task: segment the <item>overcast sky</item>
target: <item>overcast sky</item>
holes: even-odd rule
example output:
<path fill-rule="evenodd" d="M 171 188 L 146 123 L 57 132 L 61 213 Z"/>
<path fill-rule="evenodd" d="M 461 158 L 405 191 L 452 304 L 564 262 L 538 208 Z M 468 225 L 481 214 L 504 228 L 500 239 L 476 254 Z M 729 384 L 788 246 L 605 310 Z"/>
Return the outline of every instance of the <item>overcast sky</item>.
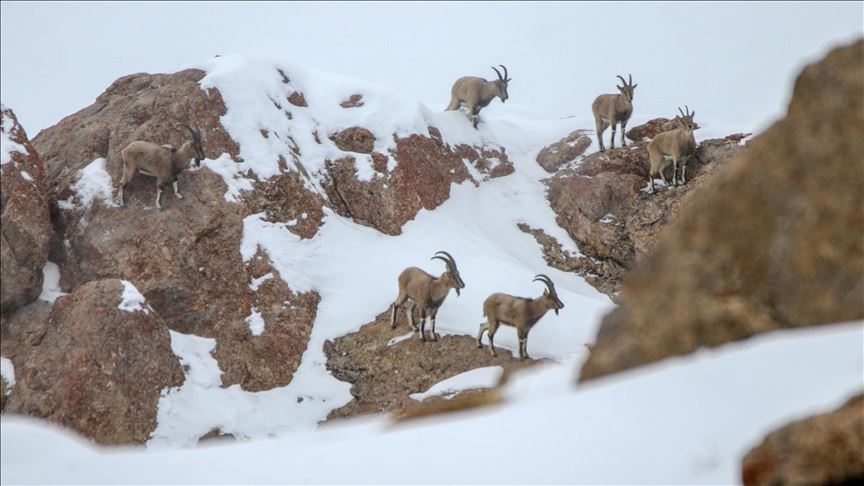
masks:
<path fill-rule="evenodd" d="M 441 2 L 260 3 L 202 2 L 2 2 L 2 102 L 14 110 L 30 136 L 88 105 L 118 77 L 135 72 L 169 72 L 217 54 L 238 53 L 252 57 L 279 59 L 376 82 L 415 97 L 433 108 L 446 106 L 452 81 L 463 75 L 494 77 L 489 65 L 506 64 L 513 79 L 509 90 L 511 102 L 555 115 L 590 118 L 590 105 L 597 94 L 614 91 L 615 75 L 632 73 L 637 84 L 634 119 L 674 113 L 676 105 L 689 104 L 698 114 L 744 127 L 757 127 L 783 113 L 795 75 L 807 63 L 823 55 L 829 48 L 861 36 L 864 2 L 685 3 Z"/>

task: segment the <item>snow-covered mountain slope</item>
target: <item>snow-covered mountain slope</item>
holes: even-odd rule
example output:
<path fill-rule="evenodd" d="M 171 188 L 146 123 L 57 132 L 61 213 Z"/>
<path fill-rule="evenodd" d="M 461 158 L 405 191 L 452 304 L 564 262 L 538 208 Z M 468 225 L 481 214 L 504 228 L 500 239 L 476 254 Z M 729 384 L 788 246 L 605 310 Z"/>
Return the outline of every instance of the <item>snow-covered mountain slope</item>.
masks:
<path fill-rule="evenodd" d="M 603 379 L 573 389 L 573 361 L 517 375 L 505 391 L 505 406 L 392 426 L 385 418 L 326 428 L 314 434 L 298 434 L 272 439 L 178 451 L 112 450 L 95 449 L 55 428 L 22 419 L 2 419 L 2 482 L 7 483 L 359 483 L 511 483 L 732 484 L 740 481 L 740 458 L 769 430 L 792 419 L 832 409 L 861 389 L 863 322 L 814 328 L 775 332 Z"/>
<path fill-rule="evenodd" d="M 377 151 L 386 154 L 395 136 L 427 132 L 430 125 L 438 129 L 445 144 L 504 147 L 515 173 L 489 180 L 474 171 L 474 180 L 452 185 L 449 199 L 432 211 L 423 210 L 395 236 L 386 235 L 325 209 L 324 224 L 313 238 L 302 239 L 289 230 L 292 221 L 273 222 L 260 213 L 245 217 L 242 243 L 237 250 L 247 262 L 260 249 L 266 252 L 281 277 L 295 291 L 317 290 L 321 298 L 309 343 L 290 385 L 252 394 L 234 386 L 222 389 L 217 362 L 208 355 L 215 345 L 214 340 L 173 333 L 175 353 L 190 367 L 186 383 L 179 389 L 165 391 L 159 405 L 158 424 L 150 445 L 193 445 L 212 428 L 241 438 L 262 437 L 288 431 L 311 430 L 333 410 L 350 401 L 349 385 L 332 377 L 325 367 L 324 342 L 358 329 L 391 304 L 397 293 L 396 277 L 407 266 L 418 266 L 436 275 L 444 269 L 440 261 L 429 261 L 436 251 L 445 250 L 454 256 L 467 286 L 459 297 L 452 293 L 439 312 L 437 330 L 443 334 L 475 335 L 482 318 L 482 301 L 495 291 L 527 296 L 539 295 L 544 286 L 531 280 L 538 272 L 551 276 L 565 305 L 559 317 L 550 313 L 532 332 L 529 342 L 531 356 L 561 360 L 583 353 L 594 334 L 598 317 L 610 308 L 611 302 L 577 276 L 548 267 L 535 240 L 516 226 L 524 222 L 557 238 L 572 255 L 578 252 L 550 209 L 541 180 L 548 175 L 535 162 L 537 151 L 579 127 L 570 119 L 552 119 L 501 105 L 484 117 L 479 130 L 474 130 L 464 114 L 429 108 L 400 94 L 362 82 L 282 63 L 224 56 L 196 66 L 209 73 L 200 82 L 202 89 L 218 88 L 228 110 L 220 122 L 240 147 L 241 164 L 222 158 L 201 164 L 222 175 L 229 188 L 226 199 L 231 202 L 252 188 L 251 179 L 265 180 L 280 172 L 278 159 L 296 160 L 304 169 L 308 189 L 321 193 L 324 161 L 346 155 L 329 139 L 329 135 L 358 124 L 374 132 Z M 516 332 L 507 327 L 497 335 L 496 345 L 516 350 Z M 382 176 L 363 167 L 369 156 L 353 153 L 359 179 Z M 339 105 L 353 94 L 361 94 L 363 106 L 347 109 Z M 308 107 L 289 105 L 286 100 L 301 91 Z M 248 320 L 258 333 L 264 325 L 253 311 Z M 388 170 L 396 163 L 391 157 Z"/>

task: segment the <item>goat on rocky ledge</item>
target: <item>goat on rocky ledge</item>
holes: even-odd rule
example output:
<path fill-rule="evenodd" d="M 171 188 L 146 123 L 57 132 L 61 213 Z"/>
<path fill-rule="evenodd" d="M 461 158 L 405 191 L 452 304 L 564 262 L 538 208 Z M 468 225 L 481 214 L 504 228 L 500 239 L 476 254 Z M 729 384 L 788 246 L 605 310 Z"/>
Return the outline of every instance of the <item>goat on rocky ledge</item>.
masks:
<path fill-rule="evenodd" d="M 391 316 L 391 329 L 396 327 L 396 315 L 397 307 L 402 306 L 406 301 L 410 301 L 407 311 L 408 322 L 415 331 L 419 331 L 421 341 L 426 341 L 425 322 L 427 315 L 431 320 L 432 341 L 438 341 L 438 336 L 435 332 L 436 318 L 437 312 L 451 289 L 455 289 L 458 296 L 465 285 L 460 276 L 454 258 L 448 253 L 440 250 L 431 258 L 443 260 L 447 267 L 444 273 L 440 277 L 435 277 L 416 267 L 410 267 L 406 269 L 398 276 L 399 295 L 392 305 Z M 420 328 L 414 322 L 413 313 L 415 306 L 419 306 L 420 316 Z"/>
<path fill-rule="evenodd" d="M 625 138 L 626 126 L 632 114 L 633 108 L 632 102 L 634 97 L 635 89 L 639 84 L 632 84 L 632 75 L 629 75 L 629 82 L 619 75 L 617 77 L 622 81 L 622 85 L 617 87 L 620 94 L 603 94 L 598 96 L 592 104 L 592 110 L 595 120 L 595 125 L 600 151 L 606 151 L 602 138 L 604 130 L 611 125 L 612 131 L 611 144 L 610 148 L 614 148 L 614 144 L 617 123 L 621 125 L 621 146 L 626 146 Z"/>
<path fill-rule="evenodd" d="M 199 166 L 204 157 L 201 135 L 199 131 L 186 125 L 181 125 L 191 133 L 191 140 L 186 141 L 179 149 L 169 145 L 158 145 L 154 143 L 145 141 L 134 141 L 127 145 L 121 152 L 123 163 L 123 172 L 118 193 L 118 201 L 121 206 L 125 206 L 124 193 L 125 188 L 137 171 L 145 175 L 156 177 L 156 207 L 161 209 L 161 195 L 164 187 L 170 183 L 178 200 L 183 198 L 178 189 L 177 180 L 181 172 L 187 169 L 192 159 L 195 158 L 195 165 Z"/>
<path fill-rule="evenodd" d="M 490 352 L 491 356 L 496 356 L 494 345 L 494 336 L 500 324 L 511 326 L 516 328 L 519 341 L 519 356 L 520 360 L 528 359 L 527 346 L 527 339 L 530 329 L 550 310 L 554 310 L 556 314 L 565 306 L 558 297 L 554 284 L 549 277 L 543 274 L 536 275 L 533 281 L 539 281 L 545 284 L 547 288 L 541 296 L 532 299 L 500 293 L 493 294 L 484 301 L 483 310 L 488 322 L 481 323 L 477 337 L 477 347 L 482 349 L 482 336 L 484 331 L 488 333 Z"/>
<path fill-rule="evenodd" d="M 693 132 L 696 126 L 693 119 L 695 112 L 690 113 L 689 108 L 685 104 L 686 113 L 679 108 L 680 116 L 676 117 L 678 128 L 658 134 L 648 145 L 647 149 L 650 157 L 649 180 L 651 193 L 655 192 L 654 179 L 658 172 L 665 185 L 667 182 L 663 171 L 671 162 L 673 166 L 673 185 L 678 186 L 678 167 L 680 162 L 681 170 L 681 185 L 686 184 L 686 165 L 689 159 L 695 154 L 697 146 Z"/>

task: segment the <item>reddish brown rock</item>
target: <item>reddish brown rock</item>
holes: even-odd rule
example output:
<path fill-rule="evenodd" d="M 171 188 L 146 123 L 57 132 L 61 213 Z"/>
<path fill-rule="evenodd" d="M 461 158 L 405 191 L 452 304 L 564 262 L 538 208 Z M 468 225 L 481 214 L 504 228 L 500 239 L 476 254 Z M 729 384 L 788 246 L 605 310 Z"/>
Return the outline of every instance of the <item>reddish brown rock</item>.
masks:
<path fill-rule="evenodd" d="M 796 82 L 795 93 L 786 117 L 752 140 L 745 151 L 736 156 L 697 193 L 638 268 L 628 275 L 624 288 L 622 305 L 604 318 L 594 348 L 581 373 L 584 380 L 693 351 L 703 346 L 712 347 L 770 330 L 856 320 L 864 317 L 864 216 L 864 140 L 859 135 L 864 132 L 864 40 L 851 45 L 833 50 L 825 59 L 806 68 Z"/>
<path fill-rule="evenodd" d="M 242 260 L 239 250 L 246 215 L 262 213 L 271 221 L 296 221 L 286 228 L 304 238 L 314 237 L 323 217 L 323 199 L 306 188 L 300 174 L 290 171 L 259 183 L 243 202 L 226 203 L 223 179 L 208 169 L 182 172 L 178 183 L 186 199 L 178 200 L 169 192 L 163 195 L 163 211 L 152 209 L 155 190 L 152 177 L 136 176 L 127 188 L 127 207 L 119 208 L 96 200 L 89 209 L 75 205 L 54 208 L 54 220 L 60 236 L 53 250 L 54 259 L 60 266 L 62 287 L 71 289 L 93 280 L 117 277 L 132 280 L 166 322 L 176 331 L 217 338 L 217 353 L 230 349 L 235 353 L 220 362 L 225 385 L 237 383 L 254 392 L 290 383 L 305 344 L 314 316 L 317 294 L 295 294 L 285 285 L 271 292 L 255 293 L 248 287 L 252 279 L 268 272 Z M 107 158 L 107 173 L 119 174 L 119 150 L 136 138 L 180 144 L 187 136 L 179 122 L 201 128 L 206 156 L 214 159 L 224 153 L 236 159 L 240 150 L 218 121 L 226 109 L 217 90 L 202 91 L 198 83 L 205 73 L 194 69 L 168 75 L 137 74 L 118 79 L 95 103 L 41 133 L 33 143 L 47 152 L 46 161 L 53 174 L 53 191 L 57 199 L 69 199 L 78 170 L 98 157 Z M 252 336 L 246 319 L 254 309 L 268 309 L 264 319 L 277 320 L 262 336 Z M 269 311 L 287 302 L 297 302 L 304 312 Z M 259 376 L 253 376 L 247 363 L 269 361 Z M 111 127 L 105 143 L 93 144 L 90 138 L 106 131 Z M 292 162 L 282 160 L 284 169 Z M 177 124 L 164 122 L 177 118 Z"/>
<path fill-rule="evenodd" d="M 586 135 L 584 130 L 577 130 L 572 132 L 567 136 L 559 141 L 544 148 L 539 152 L 536 158 L 538 164 L 550 173 L 554 173 L 565 165 L 574 161 L 585 152 L 591 143 L 591 139 Z"/>
<path fill-rule="evenodd" d="M 365 104 L 362 100 L 362 95 L 358 94 L 353 94 L 347 99 L 340 103 L 340 106 L 344 108 L 354 108 L 363 106 Z"/>
<path fill-rule="evenodd" d="M 559 223 L 577 244 L 583 257 L 553 265 L 559 268 L 568 268 L 582 275 L 599 290 L 616 299 L 622 280 L 634 263 L 652 248 L 660 232 L 688 203 L 690 199 L 732 155 L 743 149 L 734 142 L 721 140 L 706 140 L 701 143 L 694 161 L 689 162 L 687 184 L 676 188 L 662 188 L 654 196 L 641 190 L 647 185 L 648 156 L 645 142 L 589 155 L 574 168 L 562 170 L 547 181 L 549 201 Z M 554 250 L 553 246 L 541 242 L 547 250 Z M 556 263 L 559 259 L 547 254 L 547 258 Z"/>
<path fill-rule="evenodd" d="M 340 150 L 348 152 L 355 152 L 367 154 L 371 154 L 374 149 L 375 137 L 373 133 L 367 129 L 362 127 L 351 127 L 329 136 Z"/>
<path fill-rule="evenodd" d="M 673 130 L 678 128 L 675 118 L 671 119 L 661 117 L 653 119 L 641 125 L 632 128 L 626 132 L 626 137 L 635 142 L 640 142 L 652 139 L 662 132 Z M 699 128 L 698 122 L 694 127 Z"/>
<path fill-rule="evenodd" d="M 744 457 L 742 467 L 742 481 L 745 486 L 792 485 L 805 485 L 824 484 L 828 485 L 857 484 L 864 482 L 864 395 L 857 395 L 836 411 L 793 422 L 771 433 Z"/>
<path fill-rule="evenodd" d="M 156 425 L 157 405 L 162 389 L 182 384 L 183 373 L 178 360 L 171 350 L 168 328 L 156 312 L 143 306 L 141 310 L 127 311 L 118 308 L 122 300 L 123 286 L 119 280 L 102 280 L 89 283 L 57 301 L 51 313 L 51 324 L 34 344 L 35 348 L 24 360 L 16 360 L 16 384 L 7 404 L 6 413 L 19 413 L 47 419 L 70 428 L 102 444 L 117 444 L 146 441 Z"/>
<path fill-rule="evenodd" d="M 476 340 L 467 336 L 444 336 L 436 343 L 421 342 L 416 336 L 390 345 L 389 341 L 406 333 L 409 329 L 404 316 L 399 316 L 396 330 L 389 328 L 389 314 L 385 312 L 355 332 L 325 343 L 324 350 L 327 357 L 327 369 L 338 379 L 351 383 L 352 402 L 331 412 L 327 419 L 344 418 L 383 412 L 398 414 L 414 409 L 419 403 L 411 398 L 411 394 L 424 392 L 436 383 L 461 373 L 485 366 L 501 366 L 504 370 L 502 381 L 514 370 L 535 365 L 541 361 L 530 360 L 520 361 L 508 351 L 499 349 L 498 356 L 494 357 L 476 348 Z M 422 403 L 434 402 L 439 399 L 429 398 Z"/>
<path fill-rule="evenodd" d="M 300 107 L 308 107 L 305 97 L 303 93 L 298 91 L 296 91 L 289 95 L 287 99 L 292 105 Z"/>
<path fill-rule="evenodd" d="M 46 194 L 45 173 L 42 161 L 12 111 L 4 106 L 1 111 L 2 136 L 11 142 L 7 147 L 4 142 L 4 150 L 9 149 L 8 160 L 6 153 L 0 167 L 0 204 L 2 211 L 0 250 L 0 307 L 0 312 L 7 313 L 36 299 L 41 294 L 43 279 L 42 271 L 48 257 L 49 243 L 52 231 Z"/>
<path fill-rule="evenodd" d="M 438 131 L 430 129 L 431 137 L 415 134 L 404 138 L 396 137 L 396 148 L 389 154 L 396 160 L 396 167 L 384 177 L 378 177 L 364 181 L 358 180 L 354 157 L 346 157 L 327 163 L 327 180 L 324 186 L 330 203 L 339 214 L 351 218 L 356 222 L 373 227 L 387 234 L 399 234 L 403 225 L 410 220 L 422 209 L 434 209 L 449 198 L 451 183 L 473 180 L 463 160 L 467 160 L 478 171 L 488 178 L 506 175 L 514 171 L 504 151 L 492 148 L 479 148 L 462 145 L 454 147 L 447 145 L 434 135 Z"/>

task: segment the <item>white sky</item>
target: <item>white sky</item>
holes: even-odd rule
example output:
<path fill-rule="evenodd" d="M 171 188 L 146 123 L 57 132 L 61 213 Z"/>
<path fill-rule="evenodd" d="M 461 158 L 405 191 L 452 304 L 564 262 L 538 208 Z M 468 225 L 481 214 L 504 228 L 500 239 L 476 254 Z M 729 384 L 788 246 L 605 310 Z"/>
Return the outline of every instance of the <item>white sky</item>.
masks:
<path fill-rule="evenodd" d="M 489 65 L 506 64 L 512 77 L 509 102 L 557 115 L 590 119 L 590 105 L 597 94 L 614 91 L 615 75 L 632 73 L 637 84 L 634 119 L 674 113 L 676 105 L 689 104 L 699 115 L 743 127 L 758 127 L 783 113 L 795 75 L 803 65 L 820 57 L 831 47 L 862 35 L 863 2 L 676 3 L 452 2 L 285 3 L 177 2 L 3 2 L 2 7 L 2 102 L 13 109 L 31 136 L 91 103 L 116 78 L 134 72 L 169 72 L 217 54 L 239 53 L 253 57 L 280 59 L 375 82 L 444 109 L 453 80 L 463 75 L 495 76 Z"/>

